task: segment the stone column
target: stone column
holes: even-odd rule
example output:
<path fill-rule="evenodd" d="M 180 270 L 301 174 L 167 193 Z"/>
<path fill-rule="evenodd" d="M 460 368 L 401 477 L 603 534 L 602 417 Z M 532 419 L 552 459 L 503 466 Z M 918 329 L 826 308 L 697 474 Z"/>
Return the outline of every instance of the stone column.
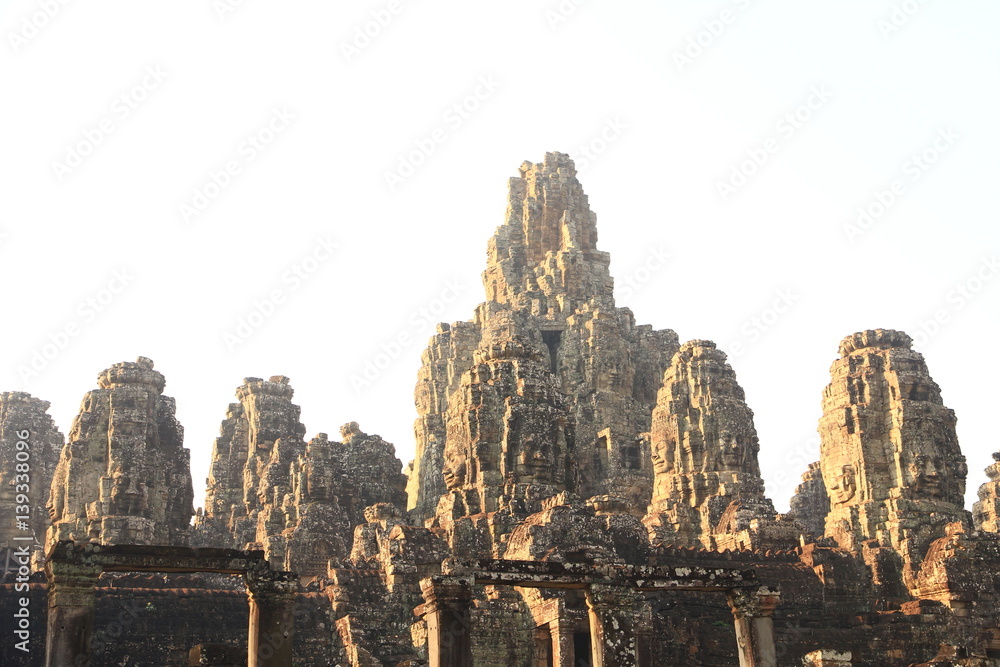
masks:
<path fill-rule="evenodd" d="M 46 667 L 64 667 L 68 665 L 90 665 L 92 636 L 94 617 L 95 588 L 102 570 L 99 566 L 50 560 L 46 565 L 45 571 L 48 583 L 48 610 L 46 656 Z"/>
<path fill-rule="evenodd" d="M 591 584 L 586 590 L 586 598 L 589 611 L 593 667 L 633 667 L 638 664 L 637 648 L 634 632 L 634 619 L 637 595 L 630 587 L 605 584 Z"/>
<path fill-rule="evenodd" d="M 549 627 L 552 644 L 552 663 L 554 667 L 575 667 L 574 624 L 568 619 L 560 618 L 550 623 Z"/>
<path fill-rule="evenodd" d="M 247 572 L 246 579 L 250 606 L 248 644 L 248 667 L 273 667 L 292 665 L 295 618 L 294 609 L 296 593 L 298 589 L 298 576 L 294 573 L 265 570 L 260 572 Z"/>
<path fill-rule="evenodd" d="M 421 580 L 420 585 L 425 603 L 419 608 L 421 614 L 427 625 L 429 667 L 472 667 L 471 616 L 472 587 L 470 579 L 458 576 L 434 575 Z"/>
<path fill-rule="evenodd" d="M 644 667 L 655 665 L 656 661 L 653 656 L 652 647 L 653 641 L 652 637 L 654 628 L 652 606 L 648 600 L 644 600 L 639 607 L 639 611 L 636 617 L 636 625 L 635 633 L 637 648 L 637 665 Z"/>
<path fill-rule="evenodd" d="M 754 589 L 733 589 L 727 592 L 728 601 L 734 615 L 736 635 L 740 662 L 740 667 L 777 667 L 777 662 L 772 615 L 779 599 L 779 593 L 764 587 Z"/>

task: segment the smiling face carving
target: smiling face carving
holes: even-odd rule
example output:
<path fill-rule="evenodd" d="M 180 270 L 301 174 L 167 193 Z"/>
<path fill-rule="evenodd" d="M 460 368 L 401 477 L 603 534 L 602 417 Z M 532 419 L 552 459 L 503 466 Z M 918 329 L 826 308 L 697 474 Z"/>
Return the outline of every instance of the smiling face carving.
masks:
<path fill-rule="evenodd" d="M 459 460 L 456 462 L 448 461 L 444 467 L 443 474 L 446 486 L 448 490 L 454 490 L 464 485 L 466 481 L 466 464 L 464 460 Z"/>
<path fill-rule="evenodd" d="M 856 473 L 853 465 L 848 464 L 840 466 L 833 478 L 830 488 L 830 497 L 832 502 L 836 505 L 848 504 L 856 495 Z"/>
<path fill-rule="evenodd" d="M 655 474 L 667 474 L 673 471 L 670 462 L 665 454 L 665 448 L 654 446 L 651 449 L 651 461 L 653 468 Z"/>
<path fill-rule="evenodd" d="M 723 430 L 720 434 L 718 448 L 721 453 L 721 461 L 722 469 L 727 470 L 740 470 L 746 465 L 748 452 L 746 447 L 740 443 L 736 436 L 727 430 Z"/>
<path fill-rule="evenodd" d="M 918 454 L 909 465 L 911 480 L 911 487 L 915 496 L 936 499 L 943 499 L 945 489 L 946 471 L 940 458 L 929 456 L 925 454 Z"/>

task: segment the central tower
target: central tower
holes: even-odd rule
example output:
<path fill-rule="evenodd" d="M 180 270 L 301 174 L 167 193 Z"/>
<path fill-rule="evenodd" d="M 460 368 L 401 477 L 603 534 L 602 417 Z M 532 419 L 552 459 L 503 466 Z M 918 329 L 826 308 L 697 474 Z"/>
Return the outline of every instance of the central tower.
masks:
<path fill-rule="evenodd" d="M 507 508 L 516 513 L 537 511 L 543 498 L 565 490 L 584 498 L 605 494 L 622 499 L 628 512 L 641 518 L 651 498 L 653 476 L 648 438 L 650 417 L 664 372 L 679 346 L 675 332 L 636 325 L 630 309 L 615 307 L 609 254 L 598 249 L 596 220 L 568 155 L 550 152 L 540 164 L 525 162 L 509 182 L 506 218 L 489 243 L 483 280 L 486 298 L 471 321 L 439 326 L 423 355 L 416 390 L 416 456 L 410 471 L 408 507 L 414 520 L 448 519 Z"/>

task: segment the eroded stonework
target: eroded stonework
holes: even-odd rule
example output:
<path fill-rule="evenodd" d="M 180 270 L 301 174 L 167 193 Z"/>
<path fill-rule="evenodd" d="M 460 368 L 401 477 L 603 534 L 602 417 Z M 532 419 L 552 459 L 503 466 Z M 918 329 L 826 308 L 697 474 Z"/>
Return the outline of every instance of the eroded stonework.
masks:
<path fill-rule="evenodd" d="M 780 523 L 771 501 L 765 498 L 758 462 L 759 443 L 752 412 L 745 402 L 745 396 L 724 353 L 711 341 L 695 340 L 682 345 L 667 369 L 652 416 L 651 442 L 655 481 L 650 511 L 645 520 L 654 541 L 680 546 L 701 546 L 711 549 L 757 549 L 777 546 L 794 547 L 797 536 L 795 526 Z"/>
<path fill-rule="evenodd" d="M 204 512 L 196 517 L 196 544 L 237 548 L 261 548 L 271 564 L 306 576 L 326 573 L 330 559 L 339 560 L 349 555 L 355 526 L 364 522 L 364 508 L 383 501 L 402 509 L 405 505 L 405 480 L 393 446 L 376 435 L 366 435 L 354 421 L 340 429 L 342 442 L 332 441 L 322 432 L 306 443 L 303 438 L 306 429 L 299 420 L 300 408 L 291 401 L 294 393 L 287 376 L 274 376 L 267 380 L 247 377 L 235 393 L 241 402 L 230 405 L 214 446 Z"/>
<path fill-rule="evenodd" d="M 971 518 L 963 506 L 967 466 L 955 433 L 955 414 L 942 403 L 939 388 L 930 376 L 921 354 L 911 349 L 911 338 L 900 331 L 876 329 L 850 335 L 840 343 L 840 357 L 831 367 L 832 380 L 823 393 L 823 416 L 820 422 L 822 474 L 830 496 L 830 511 L 826 518 L 826 534 L 844 548 L 859 553 L 865 552 L 873 567 L 893 577 L 892 559 L 899 557 L 904 583 L 911 588 L 930 543 L 944 535 L 945 525 L 957 521 L 971 527 Z"/>
<path fill-rule="evenodd" d="M 583 497 L 611 495 L 625 499 L 632 513 L 641 517 L 651 496 L 652 470 L 646 433 L 663 371 L 678 345 L 675 332 L 635 325 L 631 310 L 615 307 L 609 255 L 597 249 L 596 221 L 568 156 L 550 152 L 542 164 L 523 163 L 519 177 L 510 179 L 506 220 L 489 243 L 487 268 L 483 275 L 487 301 L 477 308 L 473 322 L 441 326 L 424 355 L 416 392 L 419 417 L 416 424 L 417 449 L 408 491 L 412 519 L 419 523 L 443 511 L 440 521 L 455 516 L 454 501 L 438 506 L 442 493 L 469 495 L 455 490 L 480 481 L 492 488 L 508 487 L 508 492 L 490 491 L 496 499 L 464 500 L 459 512 L 496 510 L 499 497 L 517 498 L 521 512 L 535 511 L 542 497 L 565 488 Z"/>
<path fill-rule="evenodd" d="M 239 402 L 230 405 L 214 445 L 207 486 L 204 514 L 195 522 L 202 542 L 242 549 L 249 544 L 270 542 L 269 537 L 280 533 L 285 527 L 284 517 L 279 516 L 281 501 L 289 489 L 288 475 L 292 460 L 305 451 L 305 428 L 299 421 L 300 408 L 291 402 L 294 391 L 285 376 L 274 376 L 266 381 L 260 378 L 246 378 L 236 391 Z"/>
<path fill-rule="evenodd" d="M 162 394 L 165 383 L 163 375 L 154 369 L 152 360 L 140 356 L 136 362 L 124 362 L 113 365 L 98 376 L 98 389 L 86 393 L 54 473 L 48 509 L 52 520 L 47 539 L 49 546 L 59 540 L 93 541 L 106 544 L 187 545 L 189 538 L 193 493 L 190 471 L 190 453 L 183 445 L 183 429 L 175 417 L 175 400 Z"/>
<path fill-rule="evenodd" d="M 500 510 L 525 514 L 539 508 L 540 500 L 565 490 L 567 481 L 567 450 L 574 442 L 565 401 L 547 367 L 541 339 L 531 340 L 512 332 L 518 329 L 509 312 L 493 319 L 494 329 L 490 331 L 474 354 L 474 366 L 464 377 L 447 416 L 447 444 L 445 450 L 444 480 L 449 493 L 439 503 L 439 516 L 444 520 Z"/>
<path fill-rule="evenodd" d="M 44 541 L 49 522 L 47 504 L 52 479 L 65 439 L 48 413 L 49 403 L 22 392 L 0 392 L 0 515 L 5 518 L 0 524 L 0 551 L 24 545 L 23 538 L 29 537 L 28 544 L 37 545 Z M 26 516 L 25 524 L 19 526 L 14 517 Z M 17 501 L 22 494 L 27 497 L 27 503 Z M 27 510 L 17 507 L 27 505 Z"/>
<path fill-rule="evenodd" d="M 238 389 L 215 444 L 205 510 L 196 517 L 195 545 L 263 549 L 273 568 L 296 571 L 281 580 L 282 606 L 296 611 L 294 658 L 279 664 L 377 666 L 641 665 L 825 667 L 1000 666 L 1000 462 L 990 466 L 975 511 L 976 531 L 962 505 L 966 468 L 955 435 L 955 420 L 906 333 L 875 329 L 844 338 L 823 397 L 820 459 L 806 470 L 787 515 L 777 514 L 765 494 L 758 461 L 759 442 L 751 411 L 725 354 L 708 340 L 679 344 L 675 333 L 635 325 L 631 312 L 614 304 L 608 254 L 598 250 L 595 220 L 568 156 L 549 153 L 541 164 L 524 163 L 510 184 L 507 217 L 489 244 L 484 301 L 471 322 L 439 326 L 424 355 L 415 393 L 417 455 L 405 481 L 392 445 L 349 422 L 336 442 L 321 432 L 307 442 L 288 377 L 250 378 Z M 102 389 L 87 395 L 52 488 L 60 508 L 53 532 L 85 539 L 131 539 L 133 534 L 105 529 L 151 522 L 142 490 L 160 489 L 145 462 L 154 449 L 172 451 L 170 408 L 160 396 L 163 378 L 142 360 L 102 376 Z M 220 578 L 126 577 L 97 592 L 99 621 L 107 624 L 125 599 L 138 609 L 134 631 L 103 639 L 96 655 L 153 664 L 225 661 L 246 638 L 246 591 Z M 14 574 L 0 581 L 0 618 L 15 618 Z M 0 663 L 38 667 L 43 649 L 22 657 L 1 644 Z M 44 615 L 42 583 L 27 591 Z M 145 432 L 145 450 L 131 438 Z"/>
<path fill-rule="evenodd" d="M 1000 533 L 1000 453 L 993 453 L 994 462 L 984 470 L 990 480 L 979 487 L 978 494 L 979 500 L 973 505 L 973 515 L 976 529 L 993 533 Z"/>
<path fill-rule="evenodd" d="M 797 521 L 805 530 L 807 535 L 813 539 L 824 536 L 826 517 L 830 510 L 830 501 L 822 474 L 821 463 L 817 461 L 810 464 L 807 471 L 802 474 L 802 480 L 795 490 L 795 494 L 790 502 L 790 510 L 789 515 Z"/>

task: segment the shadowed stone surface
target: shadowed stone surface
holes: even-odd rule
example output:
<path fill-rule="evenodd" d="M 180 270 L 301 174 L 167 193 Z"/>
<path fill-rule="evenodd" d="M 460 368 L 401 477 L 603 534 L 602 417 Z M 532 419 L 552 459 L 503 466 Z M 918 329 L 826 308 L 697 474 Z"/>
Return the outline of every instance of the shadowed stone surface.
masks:
<path fill-rule="evenodd" d="M 166 381 L 149 359 L 141 357 L 135 362 L 124 362 L 113 365 L 98 376 L 98 388 L 86 394 L 60 457 L 52 482 L 49 510 L 53 522 L 48 532 L 48 545 L 66 539 L 116 544 L 187 545 L 189 538 L 193 493 L 190 471 L 190 453 L 183 445 L 183 427 L 175 420 L 175 399 L 161 395 Z"/>
<path fill-rule="evenodd" d="M 583 497 L 610 495 L 626 499 L 628 512 L 642 517 L 652 492 L 652 471 L 646 434 L 662 373 L 678 344 L 675 332 L 636 325 L 629 309 L 615 307 L 609 255 L 597 248 L 596 221 L 568 156 L 550 152 L 540 164 L 523 163 L 518 177 L 509 180 L 507 216 L 489 243 L 483 280 L 487 301 L 478 307 L 473 322 L 442 325 L 424 355 L 415 396 L 420 415 L 416 424 L 417 447 L 408 489 L 412 520 L 419 523 L 439 513 L 443 522 L 464 514 L 497 510 L 500 495 L 519 512 L 536 511 L 540 500 L 565 488 Z M 494 490 L 476 502 L 461 488 L 479 483 Z M 438 500 L 448 491 L 453 496 L 443 507 Z"/>
<path fill-rule="evenodd" d="M 654 541 L 680 546 L 701 546 L 711 549 L 759 549 L 766 546 L 794 547 L 798 532 L 793 525 L 780 523 L 770 500 L 766 499 L 758 462 L 759 443 L 752 414 L 725 354 L 710 341 L 696 340 L 683 344 L 667 369 L 652 416 L 651 440 L 655 482 L 650 512 L 644 520 Z"/>
<path fill-rule="evenodd" d="M 990 480 L 979 487 L 978 494 L 979 500 L 973 505 L 973 513 L 976 529 L 993 533 L 1000 533 L 1000 453 L 993 453 L 994 462 L 984 470 Z"/>
<path fill-rule="evenodd" d="M 26 542 L 13 538 L 32 538 L 26 543 L 40 546 L 44 540 L 49 523 L 47 506 L 52 479 L 65 439 L 48 413 L 49 403 L 23 392 L 0 392 L 0 516 L 4 517 L 0 525 L 0 551 L 21 546 Z M 27 494 L 29 511 L 25 512 L 17 506 L 25 504 L 17 501 L 20 494 Z M 27 516 L 26 523 L 20 527 L 15 516 Z"/>
<path fill-rule="evenodd" d="M 876 329 L 850 335 L 840 343 L 840 358 L 831 366 L 831 382 L 823 393 L 823 416 L 820 422 L 822 474 L 830 497 L 830 511 L 826 518 L 826 533 L 843 548 L 863 554 L 887 589 L 893 589 L 902 573 L 903 583 L 912 588 L 923 557 L 932 541 L 943 536 L 946 524 L 957 521 L 971 527 L 971 517 L 963 507 L 967 466 L 957 441 L 954 412 L 943 405 L 938 385 L 931 379 L 921 354 L 912 350 L 910 337 L 899 331 Z"/>
<path fill-rule="evenodd" d="M 830 501 L 822 474 L 821 464 L 819 461 L 809 464 L 808 470 L 802 475 L 802 480 L 795 490 L 795 494 L 790 502 L 790 515 L 805 529 L 808 536 L 814 539 L 824 536 L 826 517 L 830 510 Z"/>
<path fill-rule="evenodd" d="M 340 429 L 342 442 L 330 441 L 326 433 L 321 433 L 306 443 L 302 438 L 306 430 L 299 420 L 300 408 L 292 402 L 293 390 L 286 376 L 274 376 L 267 380 L 247 377 L 236 393 L 241 403 L 230 405 L 213 450 L 205 509 L 195 520 L 197 545 L 263 549 L 271 564 L 307 577 L 327 572 L 329 561 L 346 558 L 350 552 L 354 527 L 364 522 L 364 508 L 383 501 L 402 509 L 405 505 L 405 480 L 393 446 L 376 435 L 366 435 L 354 421 Z"/>
<path fill-rule="evenodd" d="M 268 380 L 247 377 L 236 391 L 239 402 L 230 405 L 215 442 L 208 478 L 204 513 L 196 519 L 197 540 L 200 545 L 242 548 L 252 544 L 264 545 L 270 562 L 283 561 L 284 549 L 279 536 L 286 526 L 280 503 L 290 487 L 289 474 L 292 460 L 305 451 L 305 428 L 299 421 L 300 408 L 291 402 L 294 392 L 286 376 L 273 376 Z"/>

